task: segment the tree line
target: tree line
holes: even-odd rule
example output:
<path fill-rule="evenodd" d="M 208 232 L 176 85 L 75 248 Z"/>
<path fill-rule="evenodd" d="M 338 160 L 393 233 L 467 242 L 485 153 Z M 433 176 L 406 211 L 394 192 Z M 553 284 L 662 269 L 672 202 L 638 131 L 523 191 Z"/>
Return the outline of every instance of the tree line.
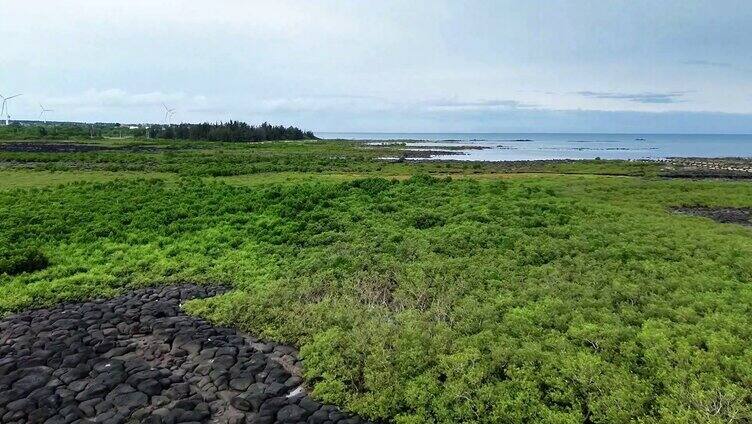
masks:
<path fill-rule="evenodd" d="M 192 140 L 227 142 L 256 142 L 278 140 L 295 140 L 318 139 L 313 133 L 292 126 L 274 125 L 265 122 L 259 125 L 251 125 L 247 123 L 238 121 L 192 124 L 186 123 L 171 125 L 152 124 L 148 127 L 142 126 L 134 128 L 116 123 L 78 123 L 24 124 L 16 122 L 8 126 L 0 126 L 0 140 L 25 140 L 34 139 L 53 140 L 130 137 L 145 137 L 157 139 Z"/>
<path fill-rule="evenodd" d="M 149 138 L 197 140 L 228 142 L 256 142 L 276 140 L 301 140 L 318 138 L 311 132 L 302 130 L 293 126 L 273 125 L 265 122 L 257 126 L 238 121 L 227 121 L 229 122 L 191 124 L 187 123 L 165 126 L 153 126 L 148 129 Z"/>

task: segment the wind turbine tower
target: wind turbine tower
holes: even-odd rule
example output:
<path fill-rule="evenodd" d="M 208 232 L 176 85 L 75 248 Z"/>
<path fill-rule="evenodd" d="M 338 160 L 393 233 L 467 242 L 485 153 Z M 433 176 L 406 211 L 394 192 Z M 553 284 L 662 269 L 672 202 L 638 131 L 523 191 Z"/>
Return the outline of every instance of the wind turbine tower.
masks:
<path fill-rule="evenodd" d="M 163 102 L 163 106 L 165 110 L 165 116 L 164 120 L 165 124 L 170 125 L 171 125 L 171 119 L 175 112 L 175 108 L 168 108 Z"/>
<path fill-rule="evenodd" d="M 40 111 L 39 120 L 42 120 L 43 116 L 44 116 L 45 112 L 54 112 L 54 110 L 50 109 L 45 109 L 43 105 L 41 104 L 39 104 L 41 110 Z M 42 122 L 46 123 L 47 122 L 46 119 Z"/>
<path fill-rule="evenodd" d="M 1 120 L 4 115 L 5 117 L 5 125 L 7 126 L 9 125 L 10 117 L 8 102 L 8 100 L 10 100 L 14 98 L 23 95 L 21 94 L 17 94 L 15 95 L 6 97 L 1 95 L 0 94 L 0 98 L 2 98 L 2 105 L 0 108 L 0 118 Z"/>

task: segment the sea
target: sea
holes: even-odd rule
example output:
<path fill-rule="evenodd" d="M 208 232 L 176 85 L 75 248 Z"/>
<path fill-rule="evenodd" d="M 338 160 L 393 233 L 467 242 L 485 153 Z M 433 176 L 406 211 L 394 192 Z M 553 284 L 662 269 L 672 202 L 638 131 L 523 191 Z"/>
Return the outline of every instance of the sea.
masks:
<path fill-rule="evenodd" d="M 752 134 L 613 134 L 591 133 L 404 133 L 364 132 L 348 133 L 322 132 L 315 135 L 323 139 L 342 139 L 376 143 L 395 141 L 405 142 L 410 147 L 439 151 L 443 148 L 450 148 L 461 153 L 452 155 L 435 154 L 428 159 L 482 161 L 539 160 L 562 159 L 665 159 L 681 157 L 719 157 L 752 158 Z"/>

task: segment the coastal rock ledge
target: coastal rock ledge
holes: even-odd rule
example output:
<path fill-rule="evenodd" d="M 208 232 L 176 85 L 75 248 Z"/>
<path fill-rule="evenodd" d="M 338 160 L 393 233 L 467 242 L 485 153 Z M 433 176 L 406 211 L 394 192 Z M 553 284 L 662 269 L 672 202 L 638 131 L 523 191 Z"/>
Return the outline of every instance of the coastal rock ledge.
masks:
<path fill-rule="evenodd" d="M 216 327 L 205 321 L 182 313 L 179 304 L 187 299 L 217 295 L 221 288 L 186 286 L 143 289 L 113 299 L 63 304 L 47 309 L 29 310 L 0 320 L 0 423 L 233 423 L 279 423 L 344 424 L 367 423 L 363 419 L 342 412 L 335 407 L 318 403 L 307 396 L 300 374 L 301 365 L 296 350 L 288 346 L 262 342 L 231 329 Z"/>

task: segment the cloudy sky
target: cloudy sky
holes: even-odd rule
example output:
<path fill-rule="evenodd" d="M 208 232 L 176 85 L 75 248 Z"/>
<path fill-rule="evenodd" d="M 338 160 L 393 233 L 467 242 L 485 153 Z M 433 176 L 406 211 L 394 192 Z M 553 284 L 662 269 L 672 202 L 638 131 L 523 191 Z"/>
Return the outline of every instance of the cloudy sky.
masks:
<path fill-rule="evenodd" d="M 614 0 L 362 1 L 122 0 L 0 0 L 0 95 L 24 94 L 11 102 L 11 116 L 20 119 L 37 119 L 41 102 L 56 120 L 135 122 L 160 122 L 163 118 L 162 102 L 177 109 L 175 121 L 234 120 L 295 124 L 314 131 L 511 132 L 691 132 L 752 133 L 752 3 L 748 0 Z"/>

